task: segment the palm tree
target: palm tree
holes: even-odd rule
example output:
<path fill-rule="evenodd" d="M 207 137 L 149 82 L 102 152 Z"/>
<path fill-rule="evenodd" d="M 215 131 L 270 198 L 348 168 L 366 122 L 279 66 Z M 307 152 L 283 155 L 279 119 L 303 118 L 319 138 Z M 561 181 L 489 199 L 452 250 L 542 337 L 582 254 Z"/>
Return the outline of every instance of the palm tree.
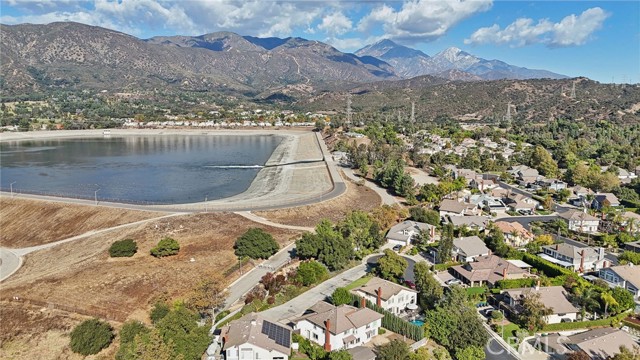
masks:
<path fill-rule="evenodd" d="M 600 295 L 600 299 L 603 301 L 604 305 L 605 318 L 608 317 L 607 311 L 609 306 L 617 306 L 618 304 L 616 300 L 612 295 L 610 292 L 606 291 L 607 292 L 602 292 Z"/>
<path fill-rule="evenodd" d="M 581 308 L 581 312 L 582 320 L 584 321 L 587 310 L 592 309 L 599 307 L 599 303 L 597 299 L 597 292 L 593 289 L 589 287 L 584 288 L 576 288 L 574 296 L 574 300 Z"/>

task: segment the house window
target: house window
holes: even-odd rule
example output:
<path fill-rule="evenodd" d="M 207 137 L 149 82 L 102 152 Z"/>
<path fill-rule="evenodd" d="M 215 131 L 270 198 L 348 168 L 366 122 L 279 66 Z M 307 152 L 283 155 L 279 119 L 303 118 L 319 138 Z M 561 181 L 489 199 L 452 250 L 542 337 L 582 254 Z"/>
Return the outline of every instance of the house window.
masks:
<path fill-rule="evenodd" d="M 313 333 L 313 338 L 314 340 L 318 340 L 318 338 L 319 338 L 317 334 Z"/>

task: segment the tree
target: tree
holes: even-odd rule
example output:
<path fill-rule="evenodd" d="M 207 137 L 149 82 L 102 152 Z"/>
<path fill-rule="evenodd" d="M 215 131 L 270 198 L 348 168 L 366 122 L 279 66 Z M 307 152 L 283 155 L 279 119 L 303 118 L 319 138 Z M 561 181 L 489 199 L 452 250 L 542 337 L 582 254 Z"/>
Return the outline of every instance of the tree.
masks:
<path fill-rule="evenodd" d="M 390 342 L 384 345 L 377 347 L 377 351 L 376 360 L 405 360 L 410 358 L 411 351 L 408 345 L 404 342 L 397 339 L 395 339 Z"/>
<path fill-rule="evenodd" d="M 234 247 L 236 256 L 241 259 L 247 257 L 254 259 L 267 259 L 276 253 L 279 249 L 279 245 L 270 234 L 259 228 L 250 228 L 236 240 Z"/>
<path fill-rule="evenodd" d="M 430 224 L 435 226 L 439 226 L 440 222 L 440 217 L 438 212 L 434 210 L 424 208 L 420 206 L 415 206 L 417 207 L 412 207 L 409 211 L 411 218 L 416 221 L 425 223 Z"/>
<path fill-rule="evenodd" d="M 407 260 L 401 256 L 389 249 L 385 249 L 383 256 L 379 258 L 378 263 L 378 272 L 382 278 L 391 281 L 397 281 L 404 273 L 408 265 Z"/>
<path fill-rule="evenodd" d="M 589 287 L 575 287 L 574 301 L 580 306 L 581 314 L 582 319 L 585 320 L 585 315 L 588 310 L 592 310 L 600 306 L 597 300 L 597 292 L 593 288 Z"/>
<path fill-rule="evenodd" d="M 169 306 L 164 302 L 158 301 L 154 306 L 151 311 L 150 314 L 150 318 L 155 325 L 158 322 L 168 314 L 170 310 Z"/>
<path fill-rule="evenodd" d="M 320 263 L 314 260 L 310 261 L 303 262 L 299 265 L 296 276 L 296 280 L 304 286 L 308 286 L 323 280 L 328 276 L 328 272 L 326 267 Z"/>
<path fill-rule="evenodd" d="M 346 350 L 339 350 L 337 351 L 333 351 L 328 354 L 327 359 L 328 360 L 353 360 L 353 358 L 351 354 Z"/>
<path fill-rule="evenodd" d="M 620 346 L 619 351 L 620 349 L 620 352 L 612 357 L 611 360 L 636 360 L 640 359 L 640 347 L 638 346 L 634 346 L 634 348 L 630 349 L 624 346 Z"/>
<path fill-rule="evenodd" d="M 133 354 L 129 357 L 123 359 L 140 360 L 184 360 L 185 358 L 183 354 L 176 354 L 175 346 L 172 340 L 166 341 L 163 339 L 158 329 L 152 329 L 149 333 L 137 335 L 134 341 L 133 348 Z"/>
<path fill-rule="evenodd" d="M 429 268 L 429 266 L 426 262 L 422 261 L 415 264 L 414 269 L 414 273 L 416 288 L 419 292 L 418 297 L 418 301 L 422 309 L 427 309 L 434 308 L 438 302 L 443 298 L 443 288 L 440 284 L 434 277 Z"/>
<path fill-rule="evenodd" d="M 309 259 L 314 258 L 325 264 L 331 271 L 342 269 L 354 255 L 353 247 L 350 239 L 346 239 L 337 231 L 333 227 L 329 220 L 324 219 L 317 225 L 315 234 L 305 233 L 301 238 L 296 241 L 296 251 L 299 258 L 304 259 Z"/>
<path fill-rule="evenodd" d="M 619 257 L 620 264 L 626 264 L 631 263 L 635 265 L 640 265 L 640 253 L 636 253 L 629 251 L 624 251 Z"/>
<path fill-rule="evenodd" d="M 179 307 L 170 311 L 165 317 L 156 324 L 156 326 L 165 343 L 173 342 L 176 354 L 182 354 L 186 360 L 199 360 L 210 343 L 210 339 L 208 334 L 209 328 L 204 326 L 201 327 L 197 325 L 198 318 L 196 314 L 183 307 Z"/>
<path fill-rule="evenodd" d="M 378 223 L 367 213 L 360 210 L 356 210 L 347 214 L 344 220 L 337 224 L 337 228 L 343 238 L 348 240 L 352 245 L 357 255 L 361 257 L 378 248 L 383 243 L 383 238 Z"/>
<path fill-rule="evenodd" d="M 558 172 L 558 167 L 557 163 L 553 159 L 551 155 L 543 146 L 537 145 L 534 149 L 530 159 L 530 166 L 536 169 L 543 175 L 549 177 L 554 177 Z"/>
<path fill-rule="evenodd" d="M 518 320 L 520 324 L 531 332 L 534 332 L 542 329 L 546 324 L 545 317 L 553 313 L 552 309 L 547 307 L 541 302 L 539 293 L 528 293 L 521 302 L 522 310 L 518 316 Z"/>
<path fill-rule="evenodd" d="M 345 304 L 350 304 L 352 300 L 352 296 L 350 292 L 346 288 L 342 287 L 338 287 L 340 288 L 335 289 L 331 296 L 331 301 L 333 305 L 338 306 Z"/>
<path fill-rule="evenodd" d="M 171 238 L 167 237 L 159 241 L 156 247 L 152 248 L 150 252 L 152 256 L 159 257 L 164 257 L 178 254 L 180 247 L 179 243 L 175 240 Z"/>
<path fill-rule="evenodd" d="M 438 251 L 438 261 L 441 263 L 445 263 L 451 260 L 453 247 L 453 225 L 449 223 L 444 226 L 443 233 L 439 244 Z"/>
<path fill-rule="evenodd" d="M 604 291 L 600 293 L 600 299 L 602 302 L 604 306 L 605 318 L 608 317 L 608 310 L 609 306 L 614 306 L 618 305 L 617 301 L 616 300 L 609 291 Z"/>
<path fill-rule="evenodd" d="M 455 352 L 455 356 L 457 360 L 482 360 L 486 359 L 486 355 L 484 351 L 483 347 L 473 346 L 468 346 L 470 347 L 460 348 Z"/>
<path fill-rule="evenodd" d="M 220 279 L 216 277 L 206 277 L 199 282 L 193 289 L 187 299 L 186 304 L 188 308 L 202 315 L 214 317 L 214 311 L 222 305 L 223 305 L 226 298 L 226 293 L 224 290 L 224 286 Z"/>
<path fill-rule="evenodd" d="M 611 290 L 611 295 L 616 302 L 610 304 L 610 309 L 613 314 L 618 314 L 630 309 L 631 309 L 636 305 L 633 299 L 633 295 L 625 289 L 621 287 L 616 287 Z"/>
<path fill-rule="evenodd" d="M 70 346 L 72 351 L 86 356 L 89 355 L 96 354 L 110 345 L 114 337 L 113 330 L 111 326 L 107 323 L 98 319 L 91 319 L 83 322 L 74 328 L 70 335 Z"/>
<path fill-rule="evenodd" d="M 123 240 L 115 241 L 109 249 L 109 253 L 111 257 L 130 257 L 134 255 L 137 251 L 137 245 L 135 241 L 131 239 L 125 239 Z"/>
<path fill-rule="evenodd" d="M 566 357 L 566 360 L 591 360 L 591 357 L 583 351 L 580 350 L 569 353 Z"/>
<path fill-rule="evenodd" d="M 119 333 L 120 341 L 120 346 L 115 356 L 116 360 L 131 360 L 136 359 L 135 352 L 135 340 L 139 335 L 143 336 L 149 333 L 150 329 L 140 322 L 135 320 L 131 320 L 124 323 Z"/>

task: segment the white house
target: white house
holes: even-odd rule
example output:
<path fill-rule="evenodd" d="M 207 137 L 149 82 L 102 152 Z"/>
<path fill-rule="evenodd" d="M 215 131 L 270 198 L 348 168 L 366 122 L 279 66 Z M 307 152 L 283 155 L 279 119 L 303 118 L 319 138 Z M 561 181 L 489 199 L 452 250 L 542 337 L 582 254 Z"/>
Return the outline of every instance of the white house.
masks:
<path fill-rule="evenodd" d="M 291 349 L 291 329 L 285 326 L 265 320 L 258 313 L 251 313 L 231 322 L 221 330 L 222 346 L 222 350 L 227 360 L 252 360 L 257 359 L 276 360 L 288 360 Z"/>
<path fill-rule="evenodd" d="M 489 255 L 491 252 L 489 248 L 485 245 L 484 241 L 477 236 L 471 236 L 467 237 L 462 237 L 454 239 L 453 243 L 452 254 L 456 261 L 463 262 L 468 262 L 475 261 L 476 258 Z"/>
<path fill-rule="evenodd" d="M 571 304 L 567 298 L 567 293 L 563 286 L 540 287 L 538 280 L 538 286 L 531 288 L 524 288 L 510 289 L 503 291 L 503 300 L 511 312 L 517 314 L 523 310 L 522 305 L 522 301 L 528 296 L 534 294 L 539 294 L 540 298 L 540 302 L 551 309 L 552 313 L 544 318 L 547 324 L 553 324 L 568 320 L 575 321 L 580 310 Z"/>
<path fill-rule="evenodd" d="M 604 248 L 578 247 L 565 243 L 548 245 L 542 247 L 543 253 L 538 255 L 542 258 L 556 264 L 575 271 L 584 272 L 601 269 L 610 265 L 605 256 Z"/>
<path fill-rule="evenodd" d="M 294 330 L 298 330 L 301 336 L 322 346 L 327 351 L 353 348 L 367 343 L 378 334 L 378 330 L 381 325 L 381 320 L 383 316 L 375 311 L 365 307 L 357 308 L 348 305 L 334 306 L 326 302 L 322 301 L 316 304 L 311 308 L 309 313 L 293 321 L 294 323 Z"/>
<path fill-rule="evenodd" d="M 611 287 L 621 287 L 631 292 L 636 300 L 640 300 L 640 266 L 635 266 L 630 263 L 627 265 L 616 266 L 600 269 L 599 272 L 599 277 L 607 282 Z"/>
<path fill-rule="evenodd" d="M 593 233 L 597 232 L 600 220 L 598 218 L 591 215 L 583 211 L 572 209 L 565 212 L 559 214 L 559 217 L 563 219 L 568 225 L 569 230 L 587 233 Z"/>
<path fill-rule="evenodd" d="M 406 246 L 411 244 L 412 239 L 416 237 L 421 231 L 429 234 L 431 240 L 433 241 L 435 237 L 435 227 L 432 225 L 424 223 L 407 220 L 392 227 L 388 232 L 386 238 L 389 243 L 396 245 Z"/>
<path fill-rule="evenodd" d="M 388 311 L 397 315 L 401 315 L 407 308 L 414 309 L 417 303 L 417 291 L 374 276 L 364 285 L 358 288 L 352 290 L 353 293 L 383 308 Z"/>
<path fill-rule="evenodd" d="M 451 199 L 444 199 L 440 204 L 439 209 L 439 213 L 442 218 L 447 215 L 452 216 L 478 215 L 479 211 L 477 205 L 461 202 Z"/>

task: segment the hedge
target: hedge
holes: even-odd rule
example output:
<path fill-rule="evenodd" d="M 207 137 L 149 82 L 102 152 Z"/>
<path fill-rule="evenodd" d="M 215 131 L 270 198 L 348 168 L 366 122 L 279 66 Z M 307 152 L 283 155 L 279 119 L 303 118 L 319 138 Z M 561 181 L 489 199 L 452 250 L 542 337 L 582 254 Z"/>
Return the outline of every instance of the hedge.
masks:
<path fill-rule="evenodd" d="M 369 308 L 383 315 L 382 322 L 382 327 L 391 331 L 407 337 L 415 341 L 418 341 L 424 338 L 424 331 L 421 326 L 416 325 L 402 319 L 388 311 L 367 300 L 365 305 Z M 357 304 L 359 307 L 362 299 L 359 295 L 352 294 L 352 304 Z"/>
<path fill-rule="evenodd" d="M 496 287 L 500 289 L 514 289 L 519 288 L 532 287 L 536 285 L 537 279 L 531 278 L 525 278 L 521 279 L 510 279 L 500 280 L 496 283 Z"/>
<path fill-rule="evenodd" d="M 623 318 L 622 323 L 625 325 L 635 329 L 639 331 L 640 331 L 640 325 L 633 322 L 631 322 Z"/>
<path fill-rule="evenodd" d="M 452 267 L 455 266 L 462 264 L 458 262 L 448 262 L 446 263 L 442 263 L 436 264 L 432 266 L 434 272 L 435 271 L 442 271 L 447 270 Z"/>
<path fill-rule="evenodd" d="M 564 323 L 550 324 L 546 325 L 542 330 L 544 332 L 548 332 L 563 331 L 579 329 L 587 329 L 599 327 L 603 327 L 614 326 L 621 322 L 628 314 L 624 313 L 609 318 L 596 320 L 592 321 L 568 322 Z"/>

